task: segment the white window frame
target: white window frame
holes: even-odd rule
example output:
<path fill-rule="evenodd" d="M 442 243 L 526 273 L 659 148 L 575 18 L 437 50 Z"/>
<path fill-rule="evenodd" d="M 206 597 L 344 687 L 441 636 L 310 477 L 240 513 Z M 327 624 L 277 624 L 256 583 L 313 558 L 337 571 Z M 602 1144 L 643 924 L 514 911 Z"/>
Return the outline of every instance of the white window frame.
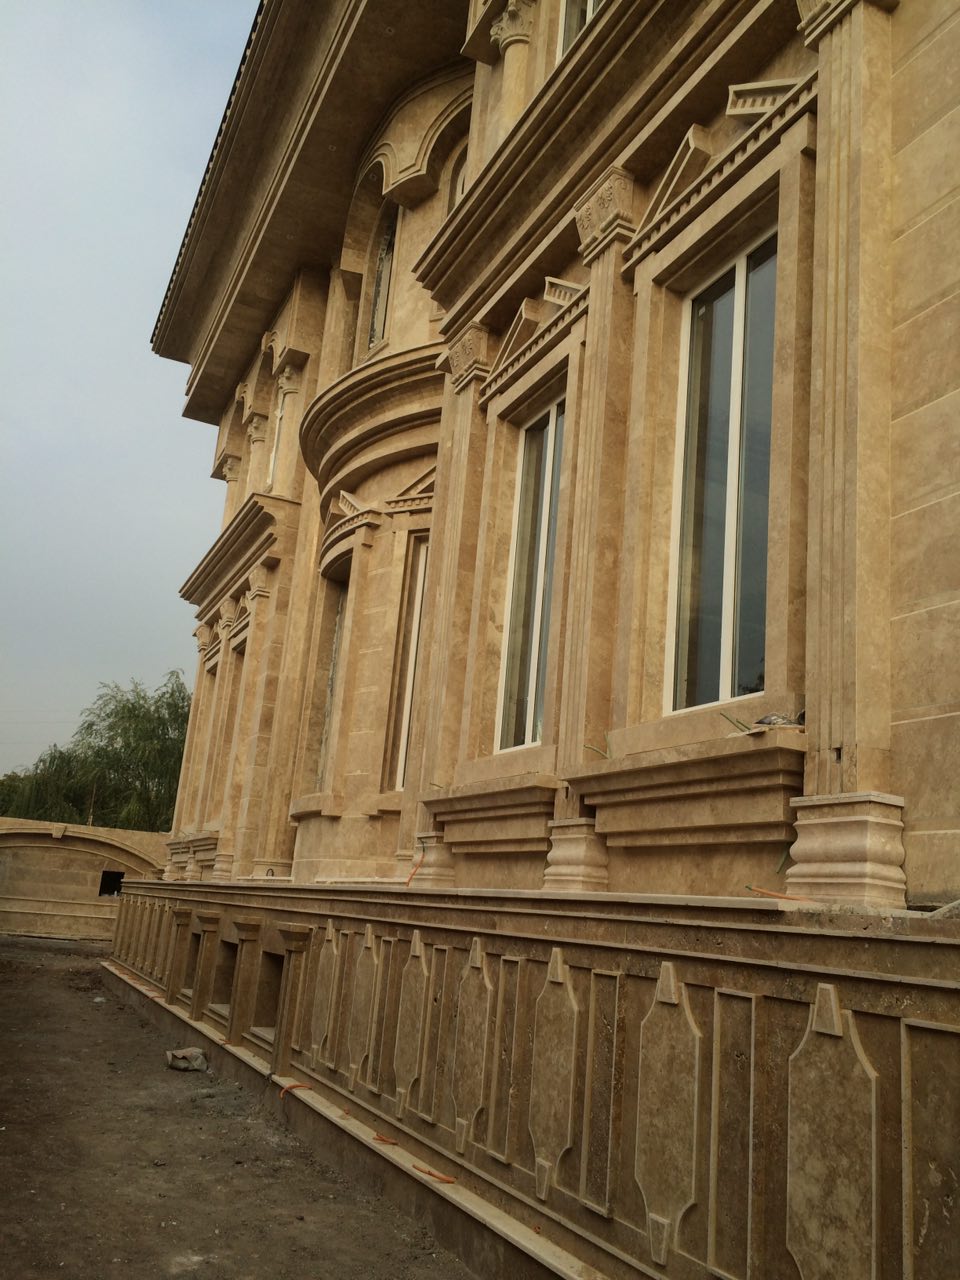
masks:
<path fill-rule="evenodd" d="M 753 252 L 778 235 L 778 228 L 772 226 L 690 291 L 684 299 L 680 335 L 681 364 L 678 390 L 668 593 L 668 616 L 670 623 L 665 654 L 664 715 L 680 715 L 751 698 L 762 698 L 766 690 L 739 695 L 732 692 L 735 607 L 736 595 L 736 535 L 740 504 L 739 493 L 741 430 L 732 429 L 732 423 L 741 424 L 746 303 L 747 262 Z M 730 400 L 730 429 L 728 442 L 724 536 L 723 589 L 721 615 L 720 696 L 712 701 L 677 708 L 675 686 L 677 649 L 679 635 L 680 561 L 687 440 L 687 406 L 691 361 L 691 339 L 694 301 L 732 269 L 735 273 Z"/>
<path fill-rule="evenodd" d="M 412 595 L 410 619 L 411 624 L 408 642 L 406 667 L 400 707 L 400 717 L 397 744 L 397 761 L 393 783 L 394 789 L 400 790 L 404 787 L 409 748 L 414 692 L 417 674 L 427 563 L 429 552 L 429 542 L 426 534 L 415 534 L 412 538 L 411 549 L 416 558 L 415 577 L 412 587 Z"/>
<path fill-rule="evenodd" d="M 560 0 L 560 18 L 558 26 L 558 36 L 557 59 L 558 63 L 568 53 L 578 38 L 587 28 L 605 2 L 605 0 L 586 0 L 586 14 L 583 26 L 571 35 L 569 41 L 567 41 L 568 8 L 569 0 Z"/>
<path fill-rule="evenodd" d="M 503 639 L 498 686 L 494 751 L 500 753 L 524 749 L 541 744 L 541 738 L 533 733 L 538 710 L 536 694 L 541 663 L 547 656 L 543 649 L 541 633 L 545 595 L 545 574 L 550 514 L 555 486 L 559 485 L 562 460 L 555 457 L 555 443 L 558 412 L 565 409 L 565 399 L 560 397 L 528 422 L 518 433 L 516 480 L 513 505 L 511 545 L 506 578 L 508 593 L 504 619 Z M 516 604 L 514 597 L 514 581 L 523 479 L 523 462 L 528 430 L 539 427 L 546 416 L 547 420 L 543 447 L 548 463 L 545 469 L 544 487 L 539 513 L 537 566 L 533 589 L 534 609 L 531 625 L 532 644 L 527 685 L 527 708 L 523 742 L 503 745 L 502 740 L 511 627 Z M 543 640 L 549 647 L 549 633 Z M 554 538 L 554 558 L 556 554 L 556 538 Z"/>

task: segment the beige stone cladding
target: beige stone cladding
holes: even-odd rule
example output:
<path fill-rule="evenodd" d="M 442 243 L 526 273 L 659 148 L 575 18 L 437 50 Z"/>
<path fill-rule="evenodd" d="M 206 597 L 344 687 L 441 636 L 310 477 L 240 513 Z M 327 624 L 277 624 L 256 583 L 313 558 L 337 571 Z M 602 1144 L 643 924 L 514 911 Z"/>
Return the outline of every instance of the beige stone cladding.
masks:
<path fill-rule="evenodd" d="M 959 1270 L 953 1209 L 956 1090 L 955 926 L 923 913 L 960 899 L 960 640 L 957 265 L 957 0 L 341 0 L 264 0 L 153 336 L 158 354 L 190 363 L 186 414 L 218 427 L 213 472 L 227 487 L 223 529 L 183 588 L 197 610 L 200 662 L 164 886 L 136 885 L 121 915 L 116 957 L 172 1011 L 261 1071 L 298 1083 L 333 1125 L 343 1102 L 399 1137 L 397 1160 L 438 1161 L 487 1203 L 505 1206 L 534 1256 L 538 1231 L 573 1258 L 556 1272 L 692 1277 L 952 1280 Z"/>
<path fill-rule="evenodd" d="M 225 897 L 220 885 L 174 894 L 172 886 L 145 886 L 124 899 L 115 956 L 132 982 L 179 1015 L 185 1035 L 205 1037 L 222 1071 L 244 1066 L 286 1094 L 286 1112 L 304 1105 L 370 1152 L 421 1180 L 452 1179 L 460 1205 L 563 1276 L 791 1276 L 859 1280 L 881 1275 L 950 1280 L 960 1263 L 956 1215 L 956 1118 L 960 1104 L 960 1007 L 954 978 L 960 934 L 956 920 L 803 911 L 784 903 L 477 892 L 467 912 L 462 895 L 369 888 L 327 890 L 279 885 Z"/>

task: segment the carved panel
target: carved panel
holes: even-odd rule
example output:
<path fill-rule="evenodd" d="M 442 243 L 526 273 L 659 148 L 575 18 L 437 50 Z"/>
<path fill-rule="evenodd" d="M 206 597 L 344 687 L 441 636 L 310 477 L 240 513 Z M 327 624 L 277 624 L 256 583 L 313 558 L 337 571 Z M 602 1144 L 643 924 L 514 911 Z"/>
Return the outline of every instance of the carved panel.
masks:
<path fill-rule="evenodd" d="M 938 1280 L 946 1276 L 960 1276 L 960 1029 L 928 1023 L 907 1022 L 902 1029 L 903 1132 L 904 1276 L 909 1280 Z"/>
<path fill-rule="evenodd" d="M 539 1199 L 546 1199 L 550 1187 L 555 1180 L 558 1162 L 573 1142 L 573 1111 L 577 1030 L 579 1007 L 570 980 L 569 966 L 564 963 L 561 949 L 555 946 L 551 953 L 546 980 L 536 1004 L 529 1117 L 529 1130 L 533 1141 L 536 1160 L 536 1188 Z"/>
<path fill-rule="evenodd" d="M 420 930 L 414 930 L 412 938 L 410 952 L 401 981 L 400 1001 L 397 1022 L 397 1036 L 394 1060 L 397 1114 L 401 1116 L 409 1101 L 412 1088 L 418 1079 L 427 984 L 427 970 Z"/>
<path fill-rule="evenodd" d="M 349 1088 L 354 1089 L 368 1055 L 371 1037 L 374 999 L 379 969 L 377 940 L 373 933 L 372 925 L 368 923 L 365 928 L 362 946 L 356 964 L 348 1030 L 349 1068 Z"/>
<path fill-rule="evenodd" d="M 712 1265 L 738 1280 L 746 1280 L 749 1256 L 749 1213 L 743 1210 L 750 1202 L 750 1160 L 752 1131 L 754 1058 L 753 1053 L 753 998 L 732 992 L 715 991 L 714 996 L 714 1014 L 710 1154 L 709 1256 Z"/>
<path fill-rule="evenodd" d="M 512 1153 L 510 1115 L 513 1092 L 511 1087 L 514 1067 L 518 1058 L 517 1030 L 520 960 L 503 955 L 500 961 L 494 1036 L 494 1048 L 491 1078 L 487 1147 L 492 1154 L 505 1161 L 510 1159 Z"/>
<path fill-rule="evenodd" d="M 386 938 L 380 940 L 380 953 L 368 1073 L 366 1082 L 373 1091 L 379 1093 L 383 1088 L 385 1057 L 385 1047 L 391 1028 L 395 1028 L 396 1023 L 399 976 L 394 957 L 396 950 L 396 939 Z"/>
<path fill-rule="evenodd" d="M 699 1072 L 701 1033 L 693 1018 L 683 983 L 678 980 L 673 962 L 662 963 L 654 1004 L 641 1025 L 635 1176 L 647 1209 L 650 1253 L 654 1262 L 663 1265 L 684 1211 L 694 1202 Z"/>
<path fill-rule="evenodd" d="M 335 1060 L 335 1053 L 333 1044 L 336 1009 L 334 994 L 339 965 L 339 941 L 332 923 L 328 918 L 317 966 L 314 1001 L 311 1023 L 312 1062 L 315 1068 L 323 1062 L 331 1066 Z"/>
<path fill-rule="evenodd" d="M 465 1151 L 467 1142 L 473 1135 L 473 1125 L 482 1104 L 485 1091 L 489 1033 L 493 991 L 487 972 L 481 939 L 474 937 L 469 958 L 459 984 L 452 1085 L 456 1119 L 456 1147 L 461 1154 Z"/>
<path fill-rule="evenodd" d="M 852 1013 L 841 1011 L 837 987 L 820 983 L 806 1033 L 789 1064 L 787 1243 L 804 1280 L 874 1280 L 876 1261 L 876 1073 L 861 1046 Z"/>
<path fill-rule="evenodd" d="M 619 973 L 598 970 L 591 974 L 586 1060 L 585 1106 L 580 1184 L 580 1197 L 590 1208 L 605 1215 L 609 1215 L 614 1133 L 619 1124 L 618 1103 L 621 1091 L 618 1053 L 621 1038 L 619 1025 Z"/>
<path fill-rule="evenodd" d="M 418 1104 L 418 1111 L 424 1118 L 432 1122 L 436 1119 L 437 1086 L 440 1069 L 440 1059 L 445 1047 L 442 1043 L 441 1030 L 447 997 L 447 976 L 449 949 L 444 946 L 434 946 L 432 950 L 428 984 Z"/>

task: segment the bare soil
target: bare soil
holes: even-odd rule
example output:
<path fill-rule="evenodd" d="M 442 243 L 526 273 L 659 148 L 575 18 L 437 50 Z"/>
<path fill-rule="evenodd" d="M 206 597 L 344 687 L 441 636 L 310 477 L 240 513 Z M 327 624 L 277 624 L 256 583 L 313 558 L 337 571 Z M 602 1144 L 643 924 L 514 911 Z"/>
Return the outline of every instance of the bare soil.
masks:
<path fill-rule="evenodd" d="M 196 1275 L 212 1280 L 469 1280 L 472 1274 L 435 1244 L 429 1233 L 324 1164 L 239 1087 L 208 1074 L 171 1071 L 163 1052 L 175 1046 L 103 986 L 98 963 L 106 945 L 0 938 L 0 1272 L 13 1280 L 135 1280 Z"/>

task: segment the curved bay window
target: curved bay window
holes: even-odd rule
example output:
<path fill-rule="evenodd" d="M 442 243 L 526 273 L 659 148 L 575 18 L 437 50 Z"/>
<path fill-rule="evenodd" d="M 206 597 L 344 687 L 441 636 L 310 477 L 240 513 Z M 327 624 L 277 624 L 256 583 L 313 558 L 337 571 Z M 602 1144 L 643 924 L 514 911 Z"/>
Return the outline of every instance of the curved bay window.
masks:
<path fill-rule="evenodd" d="M 545 685 L 564 418 L 564 404 L 562 400 L 524 430 L 510 575 L 511 589 L 507 615 L 498 742 L 499 750 L 539 743 L 542 736 Z"/>
<path fill-rule="evenodd" d="M 373 265 L 373 274 L 370 298 L 370 320 L 367 341 L 368 351 L 385 338 L 387 313 L 393 269 L 399 207 L 393 204 L 387 204 L 380 224 Z"/>
<path fill-rule="evenodd" d="M 776 259 L 775 237 L 736 261 L 718 280 L 691 301 L 676 624 L 674 708 L 679 709 L 763 691 L 764 685 L 768 522 Z"/>

